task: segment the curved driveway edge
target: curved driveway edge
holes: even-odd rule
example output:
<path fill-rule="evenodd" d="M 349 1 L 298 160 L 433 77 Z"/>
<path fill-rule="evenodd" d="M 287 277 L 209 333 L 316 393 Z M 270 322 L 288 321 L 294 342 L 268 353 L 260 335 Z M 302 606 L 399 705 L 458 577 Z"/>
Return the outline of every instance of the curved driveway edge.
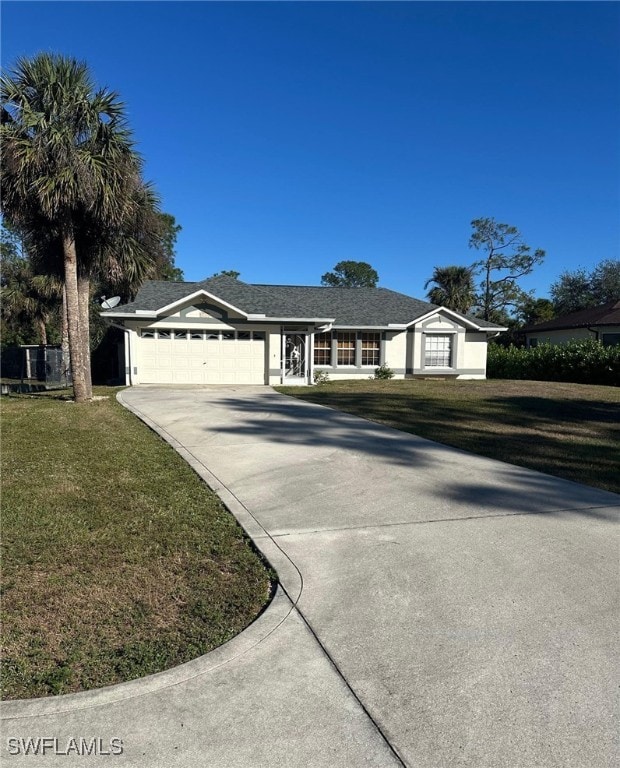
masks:
<path fill-rule="evenodd" d="M 271 602 L 255 621 L 240 633 L 224 644 L 195 659 L 164 671 L 122 683 L 78 693 L 26 700 L 8 700 L 0 703 L 0 720 L 5 721 L 68 713 L 83 709 L 88 709 L 142 696 L 184 683 L 214 670 L 233 661 L 262 642 L 288 618 L 294 606 L 279 587 Z"/>
<path fill-rule="evenodd" d="M 322 407 L 296 401 L 265 387 L 139 388 L 124 391 L 120 399 L 175 446 L 220 495 L 279 573 L 283 587 L 273 608 L 289 616 L 249 650 L 193 678 L 139 696 L 79 710 L 8 721 L 4 734 L 121 737 L 126 751 L 107 763 L 136 766 L 246 766 L 420 766 L 603 768 L 617 764 L 618 568 L 619 496 L 459 451 Z M 101 757 L 16 757 L 13 764 L 101 765 Z"/>
<path fill-rule="evenodd" d="M 297 603 L 302 591 L 302 577 L 294 563 L 269 535 L 260 523 L 225 484 L 209 470 L 208 466 L 201 461 L 186 446 L 183 441 L 176 438 L 174 433 L 168 430 L 154 418 L 132 402 L 130 395 L 133 390 L 125 390 L 117 394 L 117 400 L 173 447 L 201 478 L 220 498 L 226 507 L 230 510 L 264 556 L 278 573 L 280 583 L 286 584 L 286 593 L 293 604 Z"/>
<path fill-rule="evenodd" d="M 248 768 L 299 766 L 390 767 L 403 765 L 358 701 L 295 608 L 302 588 L 301 574 L 237 499 L 201 464 L 182 445 L 144 413 L 125 402 L 120 392 L 117 399 L 169 442 L 217 493 L 253 537 L 280 576 L 286 574 L 287 592 L 279 586 L 269 605 L 249 627 L 220 647 L 192 661 L 157 674 L 102 689 L 42 699 L 0 702 L 0 719 L 3 723 L 0 753 L 2 765 L 89 766 L 113 765 L 141 768 L 209 767 Z"/>

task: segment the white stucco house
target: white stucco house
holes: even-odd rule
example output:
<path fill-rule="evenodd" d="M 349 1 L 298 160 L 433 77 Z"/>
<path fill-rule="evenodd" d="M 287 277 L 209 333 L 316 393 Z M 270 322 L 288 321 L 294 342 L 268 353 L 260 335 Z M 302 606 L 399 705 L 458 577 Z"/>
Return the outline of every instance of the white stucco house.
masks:
<path fill-rule="evenodd" d="M 102 316 L 124 332 L 125 384 L 310 384 L 317 369 L 328 372 L 330 380 L 368 378 L 384 362 L 395 372 L 395 377 L 435 376 L 477 379 L 486 377 L 487 341 L 505 328 L 383 288 L 345 288 L 248 284 L 224 275 L 193 283 L 149 281 L 144 284 L 133 302 L 102 312 Z"/>
<path fill-rule="evenodd" d="M 615 300 L 604 305 L 574 312 L 557 318 L 524 328 L 527 346 L 532 347 L 545 343 L 554 345 L 566 343 L 570 341 L 590 339 L 599 340 L 605 345 L 620 345 L 620 300 Z"/>

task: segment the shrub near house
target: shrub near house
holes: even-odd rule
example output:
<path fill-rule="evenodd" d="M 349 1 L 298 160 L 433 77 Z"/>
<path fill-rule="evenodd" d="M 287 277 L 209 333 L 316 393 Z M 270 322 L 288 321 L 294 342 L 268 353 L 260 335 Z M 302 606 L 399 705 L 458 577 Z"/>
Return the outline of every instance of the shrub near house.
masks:
<path fill-rule="evenodd" d="M 487 371 L 488 378 L 504 379 L 524 379 L 544 381 L 556 381 L 603 385 L 620 386 L 620 346 L 606 346 L 595 340 L 571 341 L 561 345 L 544 344 L 526 349 L 512 346 L 506 348 L 492 343 L 488 348 Z"/>

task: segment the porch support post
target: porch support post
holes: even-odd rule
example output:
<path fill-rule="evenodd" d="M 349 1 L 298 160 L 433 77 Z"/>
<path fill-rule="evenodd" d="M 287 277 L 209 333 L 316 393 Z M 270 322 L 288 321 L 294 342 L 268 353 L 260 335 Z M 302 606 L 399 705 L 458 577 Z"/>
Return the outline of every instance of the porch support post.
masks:
<path fill-rule="evenodd" d="M 286 336 L 283 326 L 280 327 L 281 341 L 281 383 L 284 384 L 285 382 L 285 362 L 286 340 Z"/>

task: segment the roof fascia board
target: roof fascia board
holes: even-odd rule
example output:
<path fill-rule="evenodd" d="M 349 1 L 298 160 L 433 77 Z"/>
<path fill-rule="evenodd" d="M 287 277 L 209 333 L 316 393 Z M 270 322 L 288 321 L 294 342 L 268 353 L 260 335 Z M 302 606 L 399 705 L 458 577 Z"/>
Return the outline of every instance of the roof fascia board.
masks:
<path fill-rule="evenodd" d="M 576 330 L 585 328 L 589 330 L 601 327 L 611 327 L 620 325 L 620 321 L 614 322 L 596 322 L 575 324 L 563 326 L 556 325 L 552 327 L 538 328 L 534 326 L 522 329 L 524 333 L 543 333 L 549 331 L 565 331 Z"/>
<path fill-rule="evenodd" d="M 399 330 L 404 330 L 408 327 L 404 324 L 374 325 L 362 324 L 350 325 L 334 324 L 332 328 L 339 330 L 388 330 L 392 331 Z"/>
<path fill-rule="evenodd" d="M 408 324 L 407 327 L 414 325 L 426 319 L 439 312 L 443 312 L 455 319 L 458 322 L 471 328 L 479 331 L 496 332 L 502 332 L 508 330 L 508 329 L 504 327 L 494 326 L 490 327 L 483 324 L 477 323 L 470 319 L 463 316 L 456 312 L 445 307 L 440 307 L 434 309 L 417 318 Z"/>
<path fill-rule="evenodd" d="M 99 313 L 101 317 L 106 318 L 130 318 L 134 319 L 145 318 L 156 318 L 157 316 L 156 312 L 152 311 L 140 310 L 142 311 L 130 312 L 110 312 L 110 311 Z"/>
<path fill-rule="evenodd" d="M 307 317 L 280 317 L 260 315 L 261 316 L 249 315 L 247 319 L 255 319 L 264 322 L 266 321 L 271 322 L 296 323 L 318 323 L 322 324 L 327 323 L 333 323 L 335 318 Z"/>
<path fill-rule="evenodd" d="M 436 314 L 443 312 L 455 319 L 460 323 L 479 330 L 483 330 L 481 326 L 453 311 L 447 308 L 441 306 L 429 311 L 407 324 L 407 327 L 409 327 L 423 321 Z M 499 330 L 495 328 L 491 330 Z"/>

